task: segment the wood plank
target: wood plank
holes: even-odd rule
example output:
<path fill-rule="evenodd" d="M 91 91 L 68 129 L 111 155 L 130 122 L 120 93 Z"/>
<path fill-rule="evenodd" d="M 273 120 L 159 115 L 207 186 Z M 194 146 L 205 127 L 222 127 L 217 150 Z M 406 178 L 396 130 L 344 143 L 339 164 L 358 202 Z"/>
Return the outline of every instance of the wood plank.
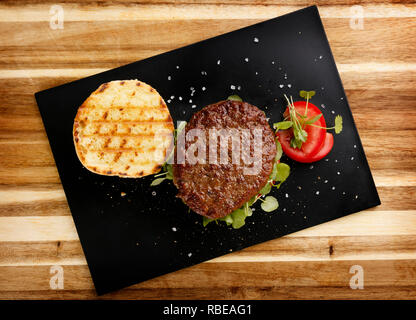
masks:
<path fill-rule="evenodd" d="M 379 260 L 416 259 L 416 235 L 377 235 L 365 236 L 348 236 L 284 237 L 247 248 L 240 251 L 210 260 L 204 263 L 270 262 L 275 261 L 308 261 L 369 260 Z M 62 241 L 57 241 L 36 241 L 0 242 L 0 266 L 9 266 L 70 265 L 87 265 L 80 243 L 76 240 Z"/>
<path fill-rule="evenodd" d="M 0 185 L 3 184 L 13 185 L 18 184 L 61 184 L 57 169 L 54 165 L 49 167 L 18 167 L 11 170 L 7 168 L 0 167 Z"/>
<path fill-rule="evenodd" d="M 377 211 L 367 210 L 291 234 L 287 237 L 303 237 L 308 236 L 312 237 L 323 236 L 349 236 L 372 235 L 416 235 L 416 210 L 409 210 L 405 211 Z M 71 216 L 44 216 L 38 217 L 28 216 L 30 217 L 0 217 L 0 241 L 8 242 L 25 241 L 64 241 L 77 240 L 78 236 Z"/>
<path fill-rule="evenodd" d="M 307 287 L 291 286 L 249 287 L 240 285 L 227 288 L 191 288 L 176 289 L 166 288 L 160 288 L 156 290 L 148 289 L 144 289 L 136 290 L 128 288 L 98 297 L 93 289 L 89 290 L 42 290 L 20 291 L 0 291 L 0 299 L 26 299 L 30 300 L 37 299 L 96 299 L 101 300 L 112 299 L 122 299 L 127 300 L 138 299 L 157 300 L 161 299 L 172 300 L 190 300 L 199 299 L 204 300 L 223 299 L 227 300 L 240 299 L 281 300 L 304 299 L 311 300 L 334 299 L 373 300 L 378 299 L 387 300 L 385 299 L 401 300 L 405 299 L 414 300 L 416 296 L 414 286 L 407 286 L 395 285 L 392 291 L 393 287 L 377 286 L 370 287 L 365 290 L 354 290 L 344 287 L 331 287 L 311 286 Z"/>
<path fill-rule="evenodd" d="M 67 22 L 63 30 L 51 30 L 46 22 L 31 22 L 31 28 L 27 28 L 27 22 L 0 22 L 0 39 L 2 54 L 0 60 L 0 69 L 16 69 L 43 68 L 62 69 L 70 67 L 100 69 L 108 69 L 139 60 L 253 24 L 262 20 L 219 20 L 208 23 L 204 20 L 187 20 L 149 21 L 137 20 L 124 22 L 115 20 L 110 24 L 106 22 Z M 349 20 L 340 18 L 324 18 L 323 22 L 337 63 L 357 63 L 368 61 L 383 63 L 397 61 L 416 63 L 415 46 L 413 40 L 416 36 L 416 19 L 412 18 L 365 18 L 365 30 L 352 30 L 349 25 Z M 122 34 L 117 30 L 123 30 Z M 362 46 L 363 41 L 367 44 Z"/>
<path fill-rule="evenodd" d="M 249 288 L 254 288 L 258 295 L 250 296 L 243 295 L 244 298 L 260 298 L 266 296 L 271 299 L 283 296 L 272 292 L 278 288 L 285 290 L 289 288 L 298 288 L 288 297 L 295 298 L 316 296 L 316 289 L 321 297 L 331 297 L 336 291 L 340 295 L 352 297 L 363 297 L 364 293 L 368 299 L 368 294 L 378 297 L 394 296 L 392 292 L 402 294 L 404 290 L 411 292 L 413 288 L 413 294 L 408 293 L 400 298 L 414 297 L 416 285 L 416 260 L 395 260 L 359 261 L 350 260 L 346 261 L 329 261 L 321 262 L 309 261 L 301 263 L 297 262 L 229 263 L 204 263 L 150 280 L 121 291 L 105 295 L 109 299 L 128 295 L 129 290 L 134 290 L 134 296 L 142 298 L 154 298 L 184 299 L 184 288 L 188 291 L 187 297 L 196 299 L 212 297 L 212 289 L 221 289 L 226 292 L 228 297 L 240 297 Z M 44 266 L 28 267 L 0 267 L 0 291 L 5 297 L 10 290 L 12 294 L 16 292 L 51 291 L 56 294 L 60 292 L 50 290 L 49 284 L 50 276 L 50 266 Z M 92 290 L 93 286 L 86 266 L 64 266 L 64 273 L 64 291 Z M 365 290 L 351 290 L 349 286 L 351 275 L 349 271 L 351 266 L 358 264 L 363 267 L 365 274 Z M 398 290 L 392 291 L 392 286 Z M 332 292 L 327 291 L 332 288 Z M 263 291 L 263 295 L 258 294 Z"/>
<path fill-rule="evenodd" d="M 166 4 L 161 5 L 157 4 L 136 4 L 127 6 L 116 4 L 110 4 L 98 7 L 94 5 L 86 7 L 80 4 L 73 3 L 69 5 L 64 6 L 66 21 L 114 21 L 149 20 L 163 20 L 224 19 L 268 19 L 295 11 L 305 7 L 297 5 L 242 5 L 224 4 L 220 6 L 209 4 L 184 5 L 180 4 L 176 5 Z M 50 5 L 44 4 L 37 4 L 29 6 L 13 6 L 1 4 L 0 7 L 0 21 L 7 22 L 22 21 L 26 22 L 41 21 L 49 21 L 50 17 L 44 13 L 49 11 Z M 416 5 L 412 4 L 363 4 L 363 13 L 365 18 L 394 17 L 412 17 L 416 16 L 414 9 Z M 330 17 L 338 17 L 349 18 L 355 15 L 350 6 L 346 5 L 334 5 L 332 6 L 323 6 L 319 8 L 321 16 L 325 18 Z"/>
<path fill-rule="evenodd" d="M 132 3 L 135 4 L 142 4 L 146 5 L 155 4 L 185 4 L 189 5 L 204 4 L 217 4 L 215 5 L 230 4 L 236 5 L 238 4 L 273 5 L 287 5 L 289 1 L 281 0 L 229 0 L 231 1 L 223 0 L 152 0 L 151 2 L 148 0 L 117 0 L 117 4 L 127 6 Z M 344 5 L 367 4 L 375 4 L 379 3 L 384 4 L 388 3 L 397 4 L 398 0 L 318 0 L 313 2 L 320 7 L 323 6 Z M 27 4 L 56 4 L 55 0 L 3 0 L 2 3 L 6 6 L 16 6 L 17 2 L 21 6 Z M 114 0 L 102 0 L 98 4 L 96 0 L 86 0 L 82 1 L 84 5 L 99 5 L 104 6 L 110 4 L 114 4 Z M 290 3 L 299 6 L 309 6 L 312 4 L 307 0 L 291 0 Z M 415 3 L 415 0 L 400 0 L 399 2 L 403 4 L 410 4 Z M 58 3 L 64 3 L 73 4 L 75 0 L 62 0 Z"/>
<path fill-rule="evenodd" d="M 250 287 L 246 286 L 231 286 L 228 288 L 191 288 L 176 289 L 166 288 L 160 288 L 156 290 L 148 289 L 144 289 L 136 290 L 128 288 L 98 297 L 94 290 L 42 290 L 20 291 L 0 291 L 0 299 L 97 299 L 101 300 L 112 299 L 122 299 L 126 300 L 138 299 L 157 300 L 161 299 L 172 300 L 192 300 L 196 299 L 205 300 L 221 299 L 230 300 L 250 299 L 271 300 L 293 300 L 304 299 L 311 300 L 334 299 L 373 300 L 378 299 L 385 300 L 387 299 L 414 300 L 416 296 L 414 286 L 407 286 L 395 285 L 393 291 L 391 287 L 379 286 L 375 286 L 361 290 L 352 290 L 348 287 L 331 287 L 311 286 L 307 287 L 291 286 Z"/>
<path fill-rule="evenodd" d="M 64 192 L 61 185 L 57 184 L 52 184 L 43 186 L 36 184 L 30 187 L 26 186 L 15 186 L 11 185 L 3 186 L 0 185 L 0 216 L 54 216 L 71 215 Z"/>

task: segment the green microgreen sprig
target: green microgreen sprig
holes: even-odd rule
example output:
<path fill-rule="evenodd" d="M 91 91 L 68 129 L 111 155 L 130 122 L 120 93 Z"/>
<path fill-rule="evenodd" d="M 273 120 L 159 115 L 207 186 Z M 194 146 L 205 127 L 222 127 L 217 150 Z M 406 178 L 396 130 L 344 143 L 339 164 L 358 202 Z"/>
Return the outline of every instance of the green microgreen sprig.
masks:
<path fill-rule="evenodd" d="M 293 137 L 291 138 L 290 145 L 293 148 L 301 149 L 303 143 L 307 142 L 308 135 L 305 129 L 308 125 L 326 130 L 335 129 L 335 133 L 338 134 L 342 131 L 343 125 L 342 117 L 339 115 L 336 116 L 335 121 L 335 125 L 332 127 L 324 127 L 313 124 L 316 122 L 322 117 L 322 113 L 314 117 L 307 119 L 309 99 L 317 93 L 314 91 L 309 91 L 301 90 L 299 94 L 302 98 L 306 99 L 306 105 L 304 114 L 302 116 L 295 108 L 292 96 L 291 95 L 290 100 L 285 94 L 284 96 L 288 104 L 289 115 L 285 117 L 283 121 L 273 124 L 273 126 L 276 131 L 281 130 L 286 130 L 292 128 L 293 132 Z"/>
<path fill-rule="evenodd" d="M 169 163 L 174 154 L 175 144 L 176 146 L 177 137 L 184 128 L 186 124 L 186 121 L 181 121 L 178 125 L 178 126 L 174 131 L 174 141 L 171 152 L 170 153 L 162 167 L 161 173 L 158 174 L 153 177 L 157 178 L 155 179 L 151 182 L 150 186 L 156 186 L 160 184 L 165 180 L 173 180 L 173 169 L 172 164 Z"/>
<path fill-rule="evenodd" d="M 243 101 L 242 98 L 237 95 L 232 95 L 230 96 L 225 100 L 238 101 L 242 102 Z"/>

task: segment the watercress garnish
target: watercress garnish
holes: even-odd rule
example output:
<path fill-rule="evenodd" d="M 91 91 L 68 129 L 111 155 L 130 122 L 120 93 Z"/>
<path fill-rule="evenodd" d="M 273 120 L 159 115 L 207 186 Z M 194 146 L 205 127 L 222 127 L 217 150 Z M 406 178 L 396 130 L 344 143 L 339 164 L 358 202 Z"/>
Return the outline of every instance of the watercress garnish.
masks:
<path fill-rule="evenodd" d="M 173 157 L 174 153 L 174 146 L 176 145 L 177 137 L 184 128 L 186 124 L 186 121 L 181 121 L 178 125 L 176 129 L 174 131 L 174 143 L 171 152 L 162 167 L 161 173 L 154 175 L 156 179 L 151 182 L 150 186 L 156 186 L 163 182 L 165 180 L 173 180 L 173 169 L 172 164 L 168 163 L 171 158 Z"/>
<path fill-rule="evenodd" d="M 228 97 L 227 100 L 238 101 L 242 102 L 243 101 L 242 98 L 237 95 L 232 95 Z"/>
<path fill-rule="evenodd" d="M 261 204 L 261 208 L 266 212 L 269 212 L 273 211 L 277 209 L 279 205 L 278 202 L 275 197 L 271 196 L 267 196 L 263 201 Z"/>
<path fill-rule="evenodd" d="M 291 138 L 290 145 L 293 148 L 301 149 L 303 143 L 307 142 L 308 135 L 305 129 L 308 125 L 314 126 L 322 129 L 327 130 L 335 129 L 335 133 L 338 134 L 342 131 L 342 117 L 339 115 L 336 116 L 335 121 L 335 125 L 332 127 L 324 127 L 313 124 L 318 121 L 323 115 L 322 113 L 314 117 L 307 119 L 309 99 L 313 97 L 316 93 L 315 91 L 309 91 L 301 90 L 299 94 L 302 98 L 306 99 L 306 103 L 305 112 L 303 115 L 296 111 L 292 97 L 288 98 L 285 94 L 284 96 L 288 104 L 288 108 L 289 114 L 283 121 L 272 124 L 276 131 L 281 130 L 286 130 L 292 128 L 293 132 L 293 137 Z"/>

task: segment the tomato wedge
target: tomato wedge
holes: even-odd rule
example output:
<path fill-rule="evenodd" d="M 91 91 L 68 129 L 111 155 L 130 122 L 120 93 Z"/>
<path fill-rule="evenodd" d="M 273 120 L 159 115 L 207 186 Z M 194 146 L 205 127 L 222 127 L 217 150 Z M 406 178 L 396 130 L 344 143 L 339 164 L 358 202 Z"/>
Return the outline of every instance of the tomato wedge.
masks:
<path fill-rule="evenodd" d="M 316 155 L 315 154 L 312 158 L 311 157 L 309 162 L 313 162 L 318 161 L 327 156 L 332 149 L 334 143 L 334 139 L 332 134 L 327 132 L 326 135 L 325 140 L 321 148 Z"/>
<path fill-rule="evenodd" d="M 277 136 L 284 152 L 288 157 L 296 161 L 306 163 L 313 162 L 314 157 L 321 149 L 324 143 L 326 135 L 326 130 L 309 125 L 304 128 L 308 135 L 306 143 L 303 143 L 301 149 L 293 148 L 290 146 L 290 142 L 293 136 L 293 130 L 291 129 L 278 131 Z M 307 118 L 308 119 L 315 117 L 323 113 L 318 108 L 310 102 L 308 103 Z M 294 103 L 294 107 L 299 114 L 304 115 L 306 110 L 306 101 L 298 101 Z M 322 127 L 326 127 L 326 123 L 324 118 L 322 115 L 314 124 Z M 288 108 L 283 115 L 288 116 Z"/>

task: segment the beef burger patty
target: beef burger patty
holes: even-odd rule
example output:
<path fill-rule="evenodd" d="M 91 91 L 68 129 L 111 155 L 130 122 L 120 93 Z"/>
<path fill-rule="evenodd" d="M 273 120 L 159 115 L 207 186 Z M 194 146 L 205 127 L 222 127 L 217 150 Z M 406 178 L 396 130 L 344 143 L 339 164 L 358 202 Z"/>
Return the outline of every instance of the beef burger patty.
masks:
<path fill-rule="evenodd" d="M 212 219 L 224 217 L 240 207 L 257 193 L 267 182 L 272 170 L 276 153 L 275 136 L 266 118 L 265 113 L 249 103 L 243 102 L 226 100 L 207 106 L 193 115 L 181 134 L 186 138 L 184 143 L 179 145 L 180 137 L 178 137 L 177 154 L 185 154 L 185 163 L 178 163 L 178 155 L 173 168 L 174 182 L 179 191 L 177 196 L 183 200 L 192 210 L 199 214 Z M 206 150 L 205 154 L 197 152 L 197 159 L 204 158 L 206 162 L 201 161 L 193 164 L 188 161 L 187 152 L 191 151 L 194 156 L 195 144 L 195 139 L 187 139 L 191 129 L 198 129 L 204 133 L 206 141 Z M 240 149 L 241 161 L 232 163 L 234 151 L 231 137 L 226 145 L 221 148 L 220 139 L 210 139 L 214 128 L 218 131 L 224 128 L 223 132 L 229 132 L 241 142 Z M 209 154 L 211 144 L 216 143 L 217 163 L 213 162 Z M 244 143 L 248 148 L 246 154 L 252 159 L 257 155 L 257 165 L 249 162 L 243 155 Z M 224 164 L 221 158 L 221 151 L 224 159 L 228 158 L 228 163 Z M 261 139 L 256 141 L 255 135 L 261 132 Z M 247 174 L 249 167 L 253 171 Z"/>

